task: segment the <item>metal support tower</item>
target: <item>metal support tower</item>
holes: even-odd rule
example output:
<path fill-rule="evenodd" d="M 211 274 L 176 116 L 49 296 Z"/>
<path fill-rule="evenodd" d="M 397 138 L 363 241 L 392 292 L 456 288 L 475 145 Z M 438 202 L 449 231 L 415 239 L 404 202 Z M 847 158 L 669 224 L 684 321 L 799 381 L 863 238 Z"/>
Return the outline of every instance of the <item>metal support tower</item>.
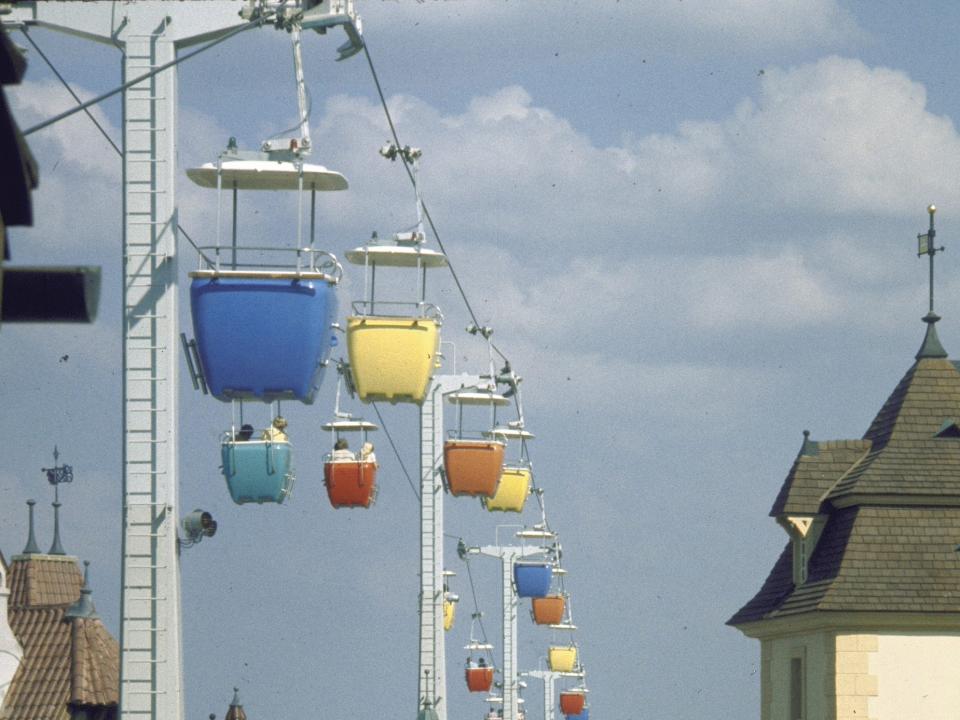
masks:
<path fill-rule="evenodd" d="M 557 679 L 564 677 L 582 678 L 584 673 L 578 672 L 568 673 L 549 670 L 536 670 L 520 673 L 520 675 L 527 677 L 531 677 L 542 680 L 544 685 L 544 720 L 555 720 L 556 715 L 555 710 L 555 684 Z"/>
<path fill-rule="evenodd" d="M 123 501 L 123 552 L 121 618 L 120 717 L 126 719 L 181 720 L 183 713 L 180 590 L 177 542 L 177 317 L 176 106 L 176 68 L 170 68 L 125 90 L 123 96 Z M 136 3 L 92 2 L 20 2 L 4 18 L 5 24 L 38 26 L 119 47 L 123 53 L 122 72 L 124 81 L 133 79 L 175 58 L 178 49 L 217 37 L 244 22 L 239 16 L 242 0 L 212 0 L 201 3 L 170 3 L 159 0 L 144 0 Z"/>
<path fill-rule="evenodd" d="M 502 576 L 503 636 L 503 653 L 501 666 L 503 697 L 503 720 L 518 720 L 519 698 L 519 690 L 517 639 L 518 630 L 517 623 L 519 599 L 513 589 L 513 569 L 515 560 L 530 556 L 549 554 L 550 548 L 538 546 L 507 546 L 498 545 L 467 548 L 467 552 L 501 559 Z M 545 531 L 533 533 L 542 540 L 552 538 L 553 534 Z M 522 536 L 525 531 L 521 531 L 517 536 Z"/>
<path fill-rule="evenodd" d="M 428 699 L 437 714 L 437 720 L 447 720 L 446 702 L 445 643 L 443 624 L 444 567 L 443 558 L 443 502 L 444 486 L 441 471 L 443 460 L 443 399 L 446 394 L 479 384 L 480 376 L 464 375 L 437 375 L 432 379 L 420 411 L 421 476 L 420 495 L 421 548 L 419 610 L 420 619 L 418 687 L 418 712 Z"/>

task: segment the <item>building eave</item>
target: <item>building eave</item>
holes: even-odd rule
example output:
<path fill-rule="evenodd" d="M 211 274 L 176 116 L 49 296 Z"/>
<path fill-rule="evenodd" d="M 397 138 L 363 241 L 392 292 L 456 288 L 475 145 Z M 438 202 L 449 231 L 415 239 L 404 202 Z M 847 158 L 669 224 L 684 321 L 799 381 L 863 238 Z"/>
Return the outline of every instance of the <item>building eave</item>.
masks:
<path fill-rule="evenodd" d="M 759 640 L 820 631 L 829 631 L 842 633 L 861 632 L 889 632 L 944 631 L 960 633 L 960 613 L 857 611 L 828 611 L 818 610 L 789 616 L 773 617 L 732 625 L 748 637 Z"/>

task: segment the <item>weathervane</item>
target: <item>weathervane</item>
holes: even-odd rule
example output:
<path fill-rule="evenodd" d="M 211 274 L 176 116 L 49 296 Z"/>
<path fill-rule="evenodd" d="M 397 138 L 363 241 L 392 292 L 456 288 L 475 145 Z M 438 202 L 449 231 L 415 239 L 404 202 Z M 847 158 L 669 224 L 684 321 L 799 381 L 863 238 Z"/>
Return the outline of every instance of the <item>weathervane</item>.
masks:
<path fill-rule="evenodd" d="M 918 258 L 924 254 L 929 255 L 929 315 L 934 316 L 934 257 L 937 252 L 945 251 L 943 246 L 936 248 L 934 242 L 936 233 L 934 227 L 934 215 L 936 211 L 936 205 L 930 204 L 927 209 L 929 216 L 929 228 L 927 234 L 917 234 L 918 246 Z"/>
<path fill-rule="evenodd" d="M 61 466 L 57 464 L 59 457 L 59 453 L 56 444 L 53 452 L 54 460 L 54 467 L 50 468 L 41 468 L 42 471 L 46 473 L 47 479 L 50 484 L 54 486 L 55 492 L 55 503 L 59 503 L 58 492 L 58 488 L 61 483 L 71 483 L 73 480 L 73 470 L 71 466 L 65 464 Z"/>

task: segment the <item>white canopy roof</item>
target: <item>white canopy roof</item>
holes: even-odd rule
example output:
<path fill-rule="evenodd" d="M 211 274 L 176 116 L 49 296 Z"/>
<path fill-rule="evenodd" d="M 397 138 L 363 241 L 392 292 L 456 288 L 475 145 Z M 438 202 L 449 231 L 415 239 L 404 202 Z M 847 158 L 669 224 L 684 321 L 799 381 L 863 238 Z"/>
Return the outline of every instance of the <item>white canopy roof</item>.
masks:
<path fill-rule="evenodd" d="M 447 262 L 445 255 L 437 251 L 419 246 L 379 245 L 368 245 L 347 251 L 345 256 L 348 261 L 354 264 L 361 265 L 366 264 L 368 256 L 370 264 L 398 267 L 417 267 L 418 263 L 422 266 L 430 268 L 446 266 Z"/>
<path fill-rule="evenodd" d="M 235 187 L 245 190 L 297 190 L 299 186 L 299 169 L 296 163 L 287 161 L 265 160 L 227 160 L 222 163 L 222 187 L 226 189 Z M 348 186 L 346 178 L 341 174 L 319 165 L 304 163 L 303 168 L 303 188 L 324 191 L 346 190 Z M 218 171 L 217 163 L 207 163 L 199 167 L 187 169 L 187 176 L 200 187 L 216 188 Z"/>

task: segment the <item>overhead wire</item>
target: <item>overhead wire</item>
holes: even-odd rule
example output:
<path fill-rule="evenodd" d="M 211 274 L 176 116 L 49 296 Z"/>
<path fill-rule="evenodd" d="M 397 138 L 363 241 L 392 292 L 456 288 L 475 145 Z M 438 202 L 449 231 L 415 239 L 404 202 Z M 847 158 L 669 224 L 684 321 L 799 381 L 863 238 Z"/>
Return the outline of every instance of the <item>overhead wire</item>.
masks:
<path fill-rule="evenodd" d="M 25 25 L 19 29 L 47 65 L 51 71 L 78 104 L 78 106 L 82 106 L 83 102 L 68 82 L 28 32 Z M 93 115 L 89 109 L 89 103 L 81 109 L 110 145 L 122 159 L 123 152 L 104 127 Z M 212 264 L 212 259 L 208 257 L 196 243 L 187 231 L 178 222 L 177 229 L 204 260 Z"/>
<path fill-rule="evenodd" d="M 118 155 L 122 158 L 123 152 L 104 127 L 94 116 L 88 108 L 96 103 L 92 102 L 84 103 L 68 82 L 55 66 L 52 61 L 43 51 L 29 33 L 26 26 L 22 26 L 20 30 L 59 81 L 78 104 L 71 114 L 82 110 Z M 420 495 L 402 458 L 384 419 L 376 403 L 372 403 L 381 425 L 409 485 L 419 503 Z M 178 222 L 177 229 L 204 260 L 212 264 L 212 259 L 207 256 L 182 226 Z M 132 83 L 138 82 L 148 76 L 143 76 Z M 212 43 L 201 49 L 206 49 L 216 43 Z M 103 96 L 99 99 L 105 99 L 109 96 Z M 34 129 L 42 129 L 38 126 Z M 224 37 L 221 41 L 228 38 Z"/>
<path fill-rule="evenodd" d="M 410 474 L 407 469 L 404 463 L 397 447 L 388 429 L 376 402 L 370 402 L 374 409 L 389 442 L 411 489 L 419 502 L 420 498 L 420 494 L 415 485 Z"/>
<path fill-rule="evenodd" d="M 115 88 L 92 99 L 84 102 L 75 107 L 60 113 L 25 130 L 22 134 L 26 137 L 33 133 L 50 126 L 77 113 L 101 102 L 137 84 L 198 55 L 231 38 L 240 33 L 255 27 L 259 27 L 267 21 L 267 14 L 238 27 L 222 36 L 200 47 L 170 61 L 162 64 L 143 74 L 133 79 L 123 83 Z"/>
<path fill-rule="evenodd" d="M 448 255 L 426 204 L 421 201 L 423 212 L 440 249 L 447 257 L 447 265 L 468 312 L 475 326 L 480 327 L 481 325 L 471 305 L 454 267 Z M 368 47 L 368 41 L 364 39 L 363 48 L 381 104 L 387 120 L 393 140 L 397 147 L 403 147 L 391 115 L 375 68 Z M 416 181 L 407 159 L 403 153 L 398 153 L 410 181 L 416 189 Z M 495 344 L 490 343 L 491 347 L 505 362 L 508 358 Z"/>

